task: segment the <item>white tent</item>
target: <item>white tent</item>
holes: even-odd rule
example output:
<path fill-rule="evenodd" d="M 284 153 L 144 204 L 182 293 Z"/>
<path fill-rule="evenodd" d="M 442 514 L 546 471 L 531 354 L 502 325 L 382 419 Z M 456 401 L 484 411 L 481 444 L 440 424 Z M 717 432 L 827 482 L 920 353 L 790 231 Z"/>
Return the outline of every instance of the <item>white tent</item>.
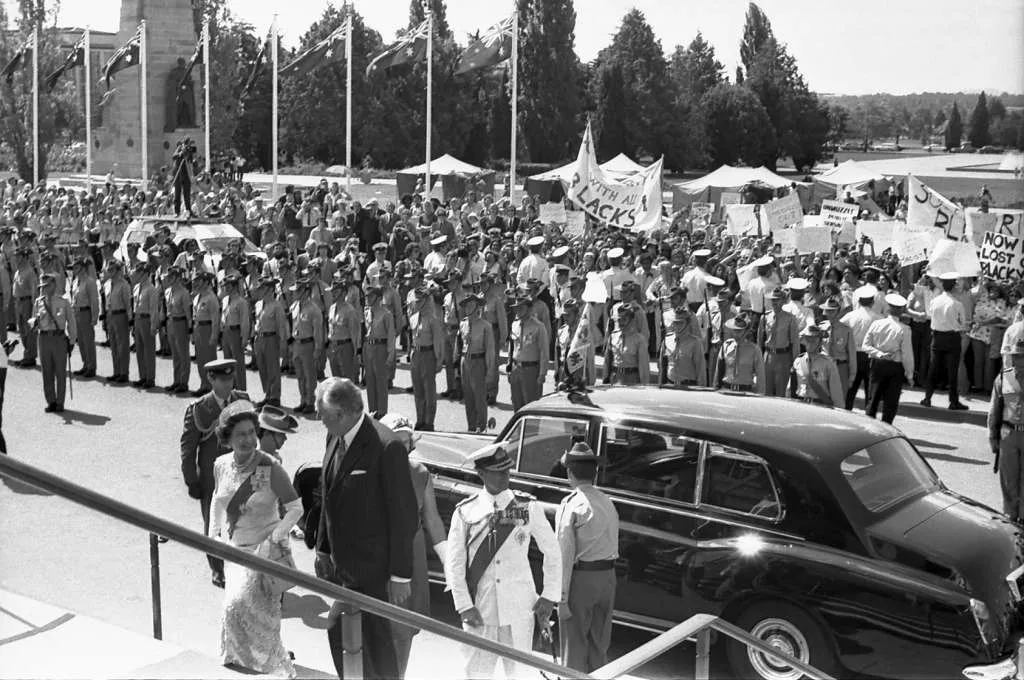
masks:
<path fill-rule="evenodd" d="M 443 155 L 430 161 L 431 189 L 440 181 L 444 199 L 464 196 L 468 190 L 479 189 L 484 193 L 490 191 L 493 195 L 495 175 L 494 171 L 475 166 L 460 160 L 448 154 Z M 400 170 L 396 175 L 396 184 L 399 196 L 415 191 L 417 181 L 426 175 L 426 163 Z"/>
<path fill-rule="evenodd" d="M 673 212 L 681 209 L 693 202 L 707 202 L 719 204 L 722 192 L 737 191 L 747 184 L 758 182 L 776 189 L 802 183 L 778 175 L 763 166 L 752 168 L 723 165 L 712 172 L 700 178 L 686 182 L 682 182 L 671 186 L 673 198 Z"/>
<path fill-rule="evenodd" d="M 858 186 L 866 184 L 873 180 L 877 183 L 887 179 L 884 175 L 871 170 L 853 160 L 848 160 L 814 178 L 817 181 L 836 186 Z"/>
<path fill-rule="evenodd" d="M 631 159 L 622 152 L 612 159 L 604 163 L 600 164 L 601 169 L 607 173 L 621 177 L 625 177 L 633 175 L 644 169 L 644 167 Z"/>
<path fill-rule="evenodd" d="M 448 154 L 445 154 L 440 157 L 431 160 L 430 169 L 432 175 L 447 175 L 460 173 L 470 175 L 481 173 L 484 169 L 459 160 Z M 421 175 L 426 173 L 426 163 L 418 165 L 401 170 L 400 174 Z"/>

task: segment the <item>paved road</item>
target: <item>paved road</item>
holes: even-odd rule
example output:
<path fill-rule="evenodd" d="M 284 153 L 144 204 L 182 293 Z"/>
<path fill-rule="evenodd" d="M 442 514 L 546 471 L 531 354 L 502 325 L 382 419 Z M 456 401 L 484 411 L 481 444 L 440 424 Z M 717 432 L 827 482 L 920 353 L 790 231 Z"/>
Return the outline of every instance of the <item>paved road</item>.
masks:
<path fill-rule="evenodd" d="M 186 399 L 92 380 L 74 382 L 74 396 L 64 414 L 44 414 L 39 371 L 11 368 L 8 376 L 4 423 L 10 454 L 122 501 L 193 528 L 202 528 L 198 504 L 187 497 L 179 472 L 178 441 Z M 147 535 L 69 503 L 3 480 L 0 500 L 0 587 L 146 634 L 152 629 Z M 936 409 L 917 407 L 920 393 L 908 392 L 898 423 L 953 489 L 998 507 L 999 491 L 987 449 L 983 400 L 970 400 L 972 410 L 962 414 L 946 411 L 944 398 L 935 397 Z M 221 592 L 210 585 L 204 558 L 172 543 L 161 547 L 165 640 L 216 657 L 218 650 Z M 299 662 L 312 675 L 333 670 L 324 631 L 326 606 L 318 597 L 295 592 L 287 594 L 283 635 Z M 459 671 L 459 651 L 445 641 L 422 634 L 414 647 L 410 677 L 452 677 Z M 321 459 L 323 432 L 316 420 L 303 420 L 299 434 L 289 440 L 282 454 L 289 472 L 304 461 Z M 646 677 L 669 678 L 691 673 L 693 657 L 692 648 L 681 649 L 638 672 Z M 413 415 L 412 397 L 400 390 L 410 384 L 408 370 L 400 365 L 390 410 Z M 464 430 L 465 420 L 461 405 L 442 401 L 437 424 L 439 430 Z M 618 655 L 649 638 L 637 632 L 617 631 L 614 650 Z M 434 590 L 435 615 L 453 623 L 449 599 L 441 590 Z M 299 402 L 294 379 L 285 379 L 284 405 Z M 158 385 L 170 383 L 170 361 L 159 359 Z M 512 413 L 509 405 L 491 409 L 500 429 Z M 111 373 L 109 350 L 100 349 L 100 375 Z M 311 554 L 297 546 L 299 567 L 311 570 Z M 499 402 L 509 403 L 507 382 L 503 379 Z M 255 398 L 261 397 L 256 376 L 248 373 Z"/>

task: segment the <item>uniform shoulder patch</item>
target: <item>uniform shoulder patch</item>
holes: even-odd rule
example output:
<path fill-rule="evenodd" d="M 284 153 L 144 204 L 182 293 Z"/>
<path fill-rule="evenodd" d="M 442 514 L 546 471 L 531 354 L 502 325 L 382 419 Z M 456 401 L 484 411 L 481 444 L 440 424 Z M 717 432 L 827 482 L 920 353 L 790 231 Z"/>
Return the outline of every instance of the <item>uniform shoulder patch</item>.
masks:
<path fill-rule="evenodd" d="M 461 501 L 454 507 L 458 508 L 469 503 L 474 500 L 479 496 L 479 493 L 474 493 Z"/>

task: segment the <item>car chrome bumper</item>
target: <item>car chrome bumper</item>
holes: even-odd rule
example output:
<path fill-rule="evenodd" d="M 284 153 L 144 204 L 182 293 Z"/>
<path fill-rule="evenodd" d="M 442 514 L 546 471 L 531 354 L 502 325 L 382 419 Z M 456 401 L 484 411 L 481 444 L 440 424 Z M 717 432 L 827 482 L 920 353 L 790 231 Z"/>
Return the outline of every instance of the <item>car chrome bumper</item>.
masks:
<path fill-rule="evenodd" d="M 962 675 L 969 680 L 1016 680 L 1024 678 L 1024 674 L 1018 666 L 1018 661 L 1021 657 L 1021 649 L 1019 646 L 1017 654 L 995 663 L 974 665 L 966 667 L 962 670 Z"/>

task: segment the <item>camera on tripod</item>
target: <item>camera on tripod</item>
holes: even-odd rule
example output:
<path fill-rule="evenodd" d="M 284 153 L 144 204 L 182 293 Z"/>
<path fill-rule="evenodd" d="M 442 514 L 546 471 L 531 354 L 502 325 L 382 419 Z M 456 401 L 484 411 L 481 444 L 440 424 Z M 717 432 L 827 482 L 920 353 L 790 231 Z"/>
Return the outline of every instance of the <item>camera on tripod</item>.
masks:
<path fill-rule="evenodd" d="M 190 162 L 194 161 L 198 151 L 196 144 L 190 137 L 186 136 L 182 140 L 178 142 L 174 156 Z"/>

